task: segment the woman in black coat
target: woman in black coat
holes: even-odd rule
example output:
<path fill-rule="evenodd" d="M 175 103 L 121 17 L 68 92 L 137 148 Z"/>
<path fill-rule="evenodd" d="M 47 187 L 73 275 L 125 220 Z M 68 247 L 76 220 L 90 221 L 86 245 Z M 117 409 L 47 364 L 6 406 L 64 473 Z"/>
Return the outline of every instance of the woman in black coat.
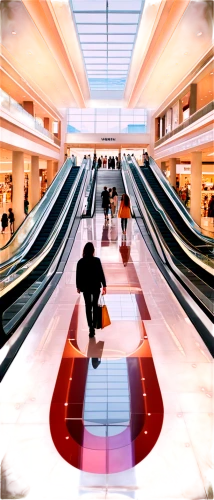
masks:
<path fill-rule="evenodd" d="M 97 319 L 98 299 L 99 299 L 101 286 L 103 286 L 102 293 L 104 296 L 106 293 L 106 282 L 105 277 L 100 259 L 94 256 L 95 251 L 94 246 L 90 241 L 85 246 L 83 250 L 83 257 L 79 260 L 77 264 L 76 275 L 76 285 L 78 293 L 83 292 L 85 303 L 86 311 L 86 315 L 89 328 L 89 337 L 91 338 L 95 336 L 95 331 Z M 92 314 L 92 309 L 93 311 L 93 317 Z"/>

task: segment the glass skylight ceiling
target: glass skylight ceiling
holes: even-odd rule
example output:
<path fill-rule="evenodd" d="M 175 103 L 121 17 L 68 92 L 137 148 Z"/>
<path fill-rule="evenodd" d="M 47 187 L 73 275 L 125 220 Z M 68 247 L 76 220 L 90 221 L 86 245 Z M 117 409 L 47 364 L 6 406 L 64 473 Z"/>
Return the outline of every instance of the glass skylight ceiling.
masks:
<path fill-rule="evenodd" d="M 144 0 L 70 0 L 71 7 L 73 12 L 85 63 L 90 89 L 93 91 L 99 90 L 108 91 L 124 91 L 133 50 L 135 42 L 140 18 L 143 10 Z"/>

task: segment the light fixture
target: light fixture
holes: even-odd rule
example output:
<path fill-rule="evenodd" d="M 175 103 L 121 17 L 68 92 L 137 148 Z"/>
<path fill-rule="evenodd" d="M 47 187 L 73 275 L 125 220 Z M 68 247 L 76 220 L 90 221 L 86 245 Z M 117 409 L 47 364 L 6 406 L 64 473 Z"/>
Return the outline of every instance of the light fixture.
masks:
<path fill-rule="evenodd" d="M 197 35 L 197 36 L 201 36 L 202 34 L 202 32 L 198 32 Z"/>
<path fill-rule="evenodd" d="M 207 98 L 207 96 L 204 97 Z"/>
<path fill-rule="evenodd" d="M 12 35 L 16 35 L 16 31 L 12 31 Z"/>
<path fill-rule="evenodd" d="M 213 75 L 213 72 L 211 72 L 210 75 Z"/>
<path fill-rule="evenodd" d="M 68 406 L 68 403 L 64 403 L 64 406 Z"/>
<path fill-rule="evenodd" d="M 28 54 L 31 55 L 32 55 L 32 51 L 28 51 Z"/>
<path fill-rule="evenodd" d="M 144 431 L 145 434 L 147 434 L 147 431 Z"/>
<path fill-rule="evenodd" d="M 189 52 L 185 52 L 184 55 L 187 55 L 188 53 Z"/>
<path fill-rule="evenodd" d="M 144 398 L 146 395 L 146 393 L 143 393 Z"/>

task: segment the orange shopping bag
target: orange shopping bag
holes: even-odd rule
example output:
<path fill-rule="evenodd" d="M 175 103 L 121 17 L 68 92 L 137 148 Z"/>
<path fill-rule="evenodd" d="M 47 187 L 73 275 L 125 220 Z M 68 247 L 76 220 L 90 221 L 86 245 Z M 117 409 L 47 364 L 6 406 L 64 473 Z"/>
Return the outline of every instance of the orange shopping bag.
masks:
<path fill-rule="evenodd" d="M 103 300 L 102 311 L 102 329 L 110 325 L 111 323 L 111 322 L 108 311 L 107 307 L 104 302 L 104 298 Z"/>

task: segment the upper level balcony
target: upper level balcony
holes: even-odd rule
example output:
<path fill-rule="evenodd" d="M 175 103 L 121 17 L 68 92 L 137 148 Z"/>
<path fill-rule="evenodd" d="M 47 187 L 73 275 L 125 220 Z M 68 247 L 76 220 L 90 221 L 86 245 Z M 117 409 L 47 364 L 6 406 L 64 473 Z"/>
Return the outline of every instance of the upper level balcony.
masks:
<path fill-rule="evenodd" d="M 59 138 L 41 125 L 38 118 L 34 117 L 29 113 L 16 101 L 9 95 L 0 88 L 0 105 L 1 113 L 2 117 L 9 121 L 11 121 L 20 127 L 41 138 L 49 143 L 60 146 L 61 142 Z"/>

